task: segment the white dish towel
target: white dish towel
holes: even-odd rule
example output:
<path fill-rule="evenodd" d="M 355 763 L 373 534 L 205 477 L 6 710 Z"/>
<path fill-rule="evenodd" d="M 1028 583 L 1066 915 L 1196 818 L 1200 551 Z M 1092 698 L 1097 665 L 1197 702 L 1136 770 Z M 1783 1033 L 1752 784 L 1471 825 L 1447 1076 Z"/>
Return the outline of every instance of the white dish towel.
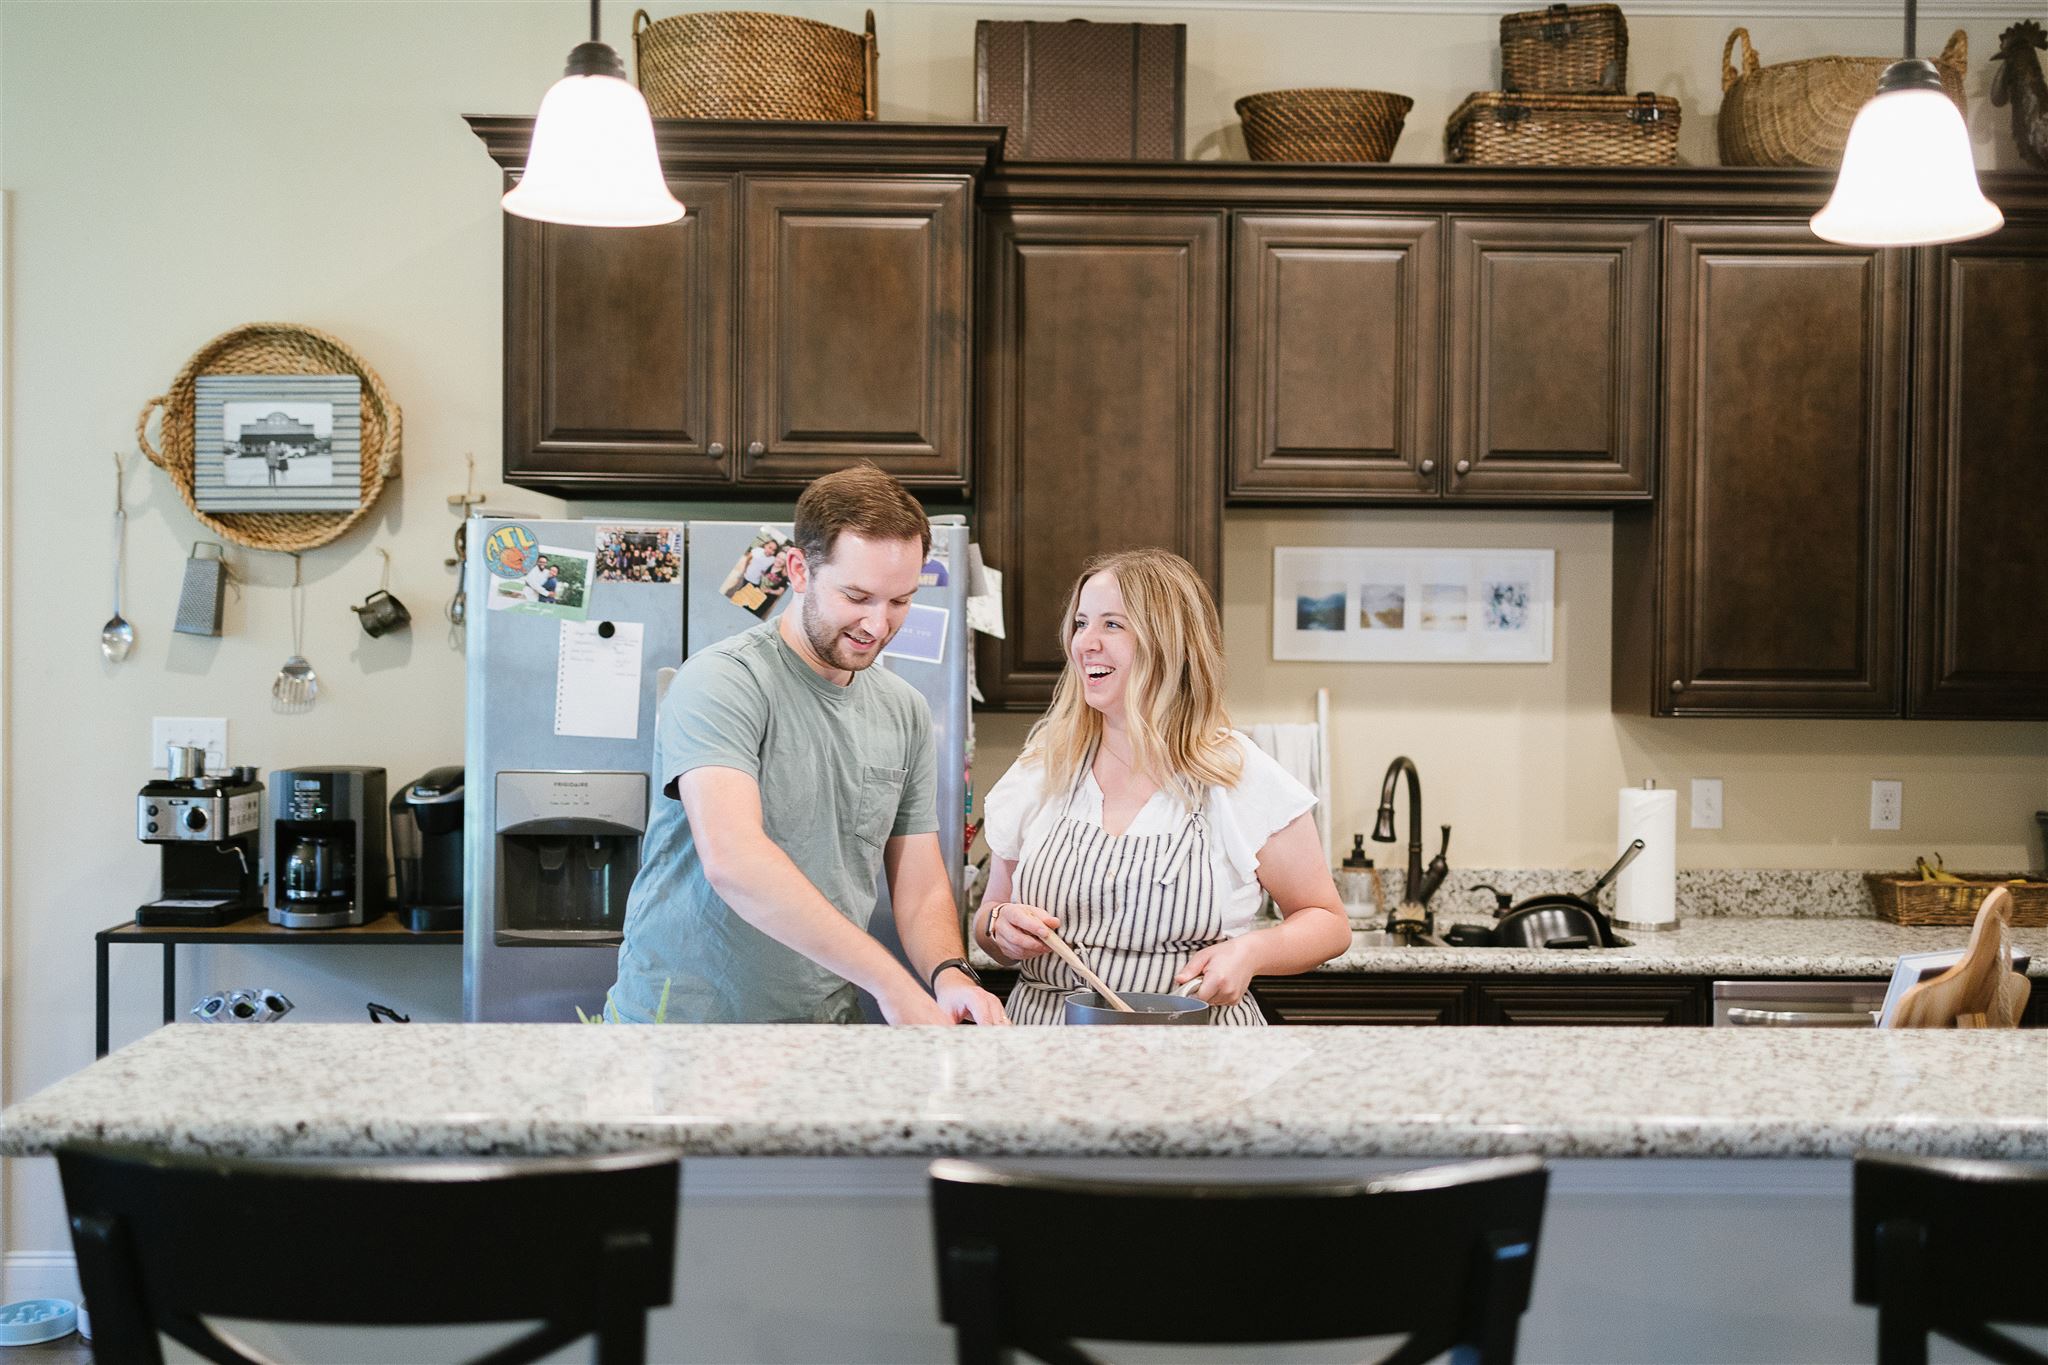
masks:
<path fill-rule="evenodd" d="M 1307 723 L 1253 724 L 1245 731 L 1256 745 L 1311 791 L 1316 799 L 1315 820 L 1325 853 L 1325 863 L 1330 862 L 1330 789 L 1321 725 Z"/>

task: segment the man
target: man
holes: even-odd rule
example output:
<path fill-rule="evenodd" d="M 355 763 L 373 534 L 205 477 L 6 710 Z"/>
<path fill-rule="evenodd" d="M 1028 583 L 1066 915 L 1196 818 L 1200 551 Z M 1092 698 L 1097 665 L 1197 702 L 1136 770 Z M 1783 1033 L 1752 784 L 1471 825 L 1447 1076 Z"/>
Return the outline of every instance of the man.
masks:
<path fill-rule="evenodd" d="M 857 1022 L 856 986 L 874 996 L 889 1023 L 1007 1023 L 999 1002 L 979 987 L 968 966 L 937 828 L 932 717 L 915 689 L 874 664 L 907 615 L 930 544 L 929 521 L 904 485 L 868 464 L 815 480 L 799 500 L 789 564 L 790 604 L 780 616 L 698 653 L 678 671 L 657 715 L 657 794 L 645 841 L 646 855 L 630 893 L 609 1014 L 626 1022 Z M 911 975 L 866 931 L 884 868 Z"/>
<path fill-rule="evenodd" d="M 544 602 L 548 600 L 548 583 L 553 571 L 548 556 L 540 555 L 534 567 L 524 575 L 524 581 L 536 602 Z"/>

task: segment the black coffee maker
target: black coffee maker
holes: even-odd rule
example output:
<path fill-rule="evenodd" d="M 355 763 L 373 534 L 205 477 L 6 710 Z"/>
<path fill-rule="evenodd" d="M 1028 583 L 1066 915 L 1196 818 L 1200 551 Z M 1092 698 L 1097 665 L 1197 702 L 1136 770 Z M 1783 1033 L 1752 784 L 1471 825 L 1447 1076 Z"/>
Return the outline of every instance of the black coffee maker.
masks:
<path fill-rule="evenodd" d="M 460 766 L 437 767 L 404 787 L 391 800 L 389 813 L 397 881 L 396 912 L 409 931 L 460 930 L 463 920 L 464 886 L 464 768 Z"/>
<path fill-rule="evenodd" d="M 266 827 L 272 876 L 268 919 L 285 928 L 336 928 L 363 924 L 381 916 L 386 908 L 385 769 L 372 767 L 340 766 L 273 770 Z"/>

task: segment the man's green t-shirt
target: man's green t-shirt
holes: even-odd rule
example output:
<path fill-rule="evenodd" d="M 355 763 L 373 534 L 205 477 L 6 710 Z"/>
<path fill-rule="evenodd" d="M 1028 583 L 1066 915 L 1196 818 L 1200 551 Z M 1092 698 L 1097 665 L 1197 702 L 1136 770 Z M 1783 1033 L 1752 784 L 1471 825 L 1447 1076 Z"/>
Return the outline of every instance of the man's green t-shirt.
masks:
<path fill-rule="evenodd" d="M 654 797 L 638 875 L 630 892 L 610 1009 L 625 1022 L 652 1022 L 667 982 L 667 1022 L 854 1022 L 858 1017 L 855 989 L 846 980 L 749 925 L 716 894 L 706 877 L 675 783 L 682 774 L 701 767 L 731 768 L 754 778 L 760 789 L 764 831 L 822 895 L 855 925 L 865 928 L 874 909 L 887 839 L 936 830 L 934 721 L 924 697 L 881 665 L 857 672 L 844 688 L 821 677 L 785 642 L 772 620 L 701 651 L 682 665 L 656 714 Z"/>

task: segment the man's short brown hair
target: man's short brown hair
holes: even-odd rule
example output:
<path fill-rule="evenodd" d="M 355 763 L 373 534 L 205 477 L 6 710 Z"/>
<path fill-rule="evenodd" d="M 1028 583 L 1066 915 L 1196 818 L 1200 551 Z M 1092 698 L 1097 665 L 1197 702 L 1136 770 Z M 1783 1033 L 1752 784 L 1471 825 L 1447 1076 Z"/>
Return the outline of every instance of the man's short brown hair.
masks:
<path fill-rule="evenodd" d="M 840 533 L 849 531 L 869 540 L 919 540 L 922 554 L 928 556 L 931 542 L 930 520 L 915 497 L 898 479 L 870 463 L 863 462 L 811 481 L 796 505 L 793 541 L 810 564 L 827 563 Z"/>

